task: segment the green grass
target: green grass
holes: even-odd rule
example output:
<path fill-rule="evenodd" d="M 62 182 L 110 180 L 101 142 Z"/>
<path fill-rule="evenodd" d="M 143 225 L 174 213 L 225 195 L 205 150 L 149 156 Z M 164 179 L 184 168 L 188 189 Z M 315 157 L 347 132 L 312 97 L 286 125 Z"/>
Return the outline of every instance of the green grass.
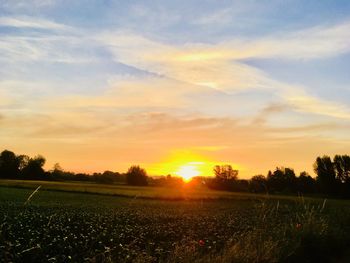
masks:
<path fill-rule="evenodd" d="M 286 197 L 262 198 L 258 196 L 213 192 L 201 190 L 192 190 L 186 193 L 186 199 L 172 201 L 176 193 L 168 193 L 167 189 L 147 187 L 107 186 L 77 183 L 2 181 L 2 184 L 11 183 L 12 187 L 0 186 L 0 262 L 233 262 L 348 262 L 347 245 L 350 241 L 350 201 L 309 199 Z M 38 185 L 42 186 L 25 205 L 27 199 Z M 100 188 L 96 194 L 82 193 L 86 187 L 93 191 Z M 136 192 L 142 197 L 152 197 L 152 199 L 134 197 Z M 120 191 L 126 196 L 119 197 Z"/>
<path fill-rule="evenodd" d="M 41 185 L 41 190 L 49 190 L 69 192 L 81 192 L 94 194 L 109 195 L 124 197 L 140 198 L 147 199 L 183 200 L 205 200 L 228 199 L 272 199 L 279 200 L 283 199 L 290 200 L 295 200 L 296 196 L 284 196 L 260 194 L 244 193 L 240 193 L 210 190 L 205 187 L 192 187 L 188 185 L 179 188 L 157 187 L 148 186 L 144 187 L 132 186 L 117 184 L 108 185 L 85 182 L 67 182 L 45 181 L 13 180 L 0 180 L 0 186 L 34 189 Z M 320 200 L 316 198 L 305 198 L 309 200 Z"/>
<path fill-rule="evenodd" d="M 41 185 L 43 190 L 52 190 L 72 192 L 79 192 L 99 194 L 142 198 L 165 199 L 179 200 L 194 199 L 219 199 L 242 198 L 246 197 L 249 198 L 255 198 L 256 196 L 248 194 L 239 194 L 227 192 L 209 190 L 205 188 L 193 188 L 186 185 L 179 188 L 155 187 L 149 186 L 145 187 L 141 187 L 116 184 L 117 185 L 108 185 L 91 183 L 81 182 L 61 182 L 39 181 L 17 180 L 0 180 L 0 186 L 7 186 L 23 188 L 35 188 Z"/>

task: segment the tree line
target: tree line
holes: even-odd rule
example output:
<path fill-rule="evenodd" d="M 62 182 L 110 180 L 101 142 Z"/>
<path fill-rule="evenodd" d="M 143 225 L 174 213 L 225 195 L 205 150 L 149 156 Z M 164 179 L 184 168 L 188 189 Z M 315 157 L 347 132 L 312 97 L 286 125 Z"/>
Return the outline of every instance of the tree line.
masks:
<path fill-rule="evenodd" d="M 218 165 L 213 168 L 214 177 L 194 177 L 190 183 L 194 186 L 205 186 L 211 189 L 219 190 L 245 192 L 279 194 L 319 194 L 336 197 L 345 198 L 350 198 L 350 156 L 346 155 L 335 155 L 333 159 L 328 156 L 317 157 L 314 164 L 315 178 L 304 171 L 297 176 L 292 168 L 281 167 L 277 167 L 272 171 L 268 171 L 267 175 L 256 175 L 248 180 L 238 178 L 239 171 L 232 168 L 232 165 Z M 76 173 L 65 171 L 57 163 L 50 171 L 45 171 L 43 167 L 46 161 L 43 156 L 39 155 L 32 158 L 26 155 L 17 155 L 13 152 L 5 149 L 0 155 L 0 178 L 9 179 L 38 180 L 71 181 L 87 181 L 99 183 L 110 184 L 117 183 L 142 186 L 150 185 L 157 186 L 180 187 L 185 184 L 181 178 L 169 175 L 155 178 L 148 176 L 146 170 L 138 166 L 131 166 L 126 173 L 121 173 L 110 171 L 90 174 L 84 173 Z"/>
<path fill-rule="evenodd" d="M 336 197 L 345 198 L 350 198 L 350 156 L 346 155 L 335 155 L 333 159 L 328 156 L 317 157 L 313 165 L 314 170 L 316 177 L 314 178 L 304 171 L 297 176 L 292 168 L 278 167 L 272 171 L 268 171 L 267 175 L 256 175 L 248 180 L 238 180 L 238 170 L 234 170 L 230 165 L 215 166 L 214 170 L 215 178 L 209 179 L 206 183 L 209 188 L 220 190 L 240 191 L 245 192 L 261 193 L 300 194 L 319 194 Z"/>

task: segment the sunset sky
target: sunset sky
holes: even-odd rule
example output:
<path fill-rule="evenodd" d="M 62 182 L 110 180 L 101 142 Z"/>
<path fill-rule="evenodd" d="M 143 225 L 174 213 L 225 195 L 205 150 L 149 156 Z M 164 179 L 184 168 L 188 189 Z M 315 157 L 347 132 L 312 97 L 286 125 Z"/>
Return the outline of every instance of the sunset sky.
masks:
<path fill-rule="evenodd" d="M 247 178 L 257 174 L 264 174 L 278 166 L 292 167 L 298 172 L 305 170 L 313 174 L 312 164 L 318 155 L 350 154 L 350 1 L 317 0 L 313 1 L 215 1 L 185 1 L 32 0 L 0 0 L 0 150 L 9 149 L 18 154 L 36 155 L 41 154 L 47 158 L 46 170 L 58 162 L 64 169 L 79 172 L 101 172 L 105 170 L 124 172 L 130 165 L 139 164 L 152 175 L 175 173 L 184 165 L 200 171 L 202 175 L 209 175 L 213 165 L 227 163 L 240 170 L 240 178 Z"/>

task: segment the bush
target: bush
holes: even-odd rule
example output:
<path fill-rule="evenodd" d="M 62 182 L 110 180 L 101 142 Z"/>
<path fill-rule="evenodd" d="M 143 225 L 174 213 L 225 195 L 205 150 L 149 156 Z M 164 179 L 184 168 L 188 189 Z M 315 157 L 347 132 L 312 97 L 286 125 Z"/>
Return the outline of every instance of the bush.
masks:
<path fill-rule="evenodd" d="M 146 171 L 142 168 L 138 166 L 131 166 L 128 170 L 126 174 L 126 178 L 127 184 L 132 185 L 139 186 L 143 186 L 148 185 L 147 176 L 147 175 Z"/>

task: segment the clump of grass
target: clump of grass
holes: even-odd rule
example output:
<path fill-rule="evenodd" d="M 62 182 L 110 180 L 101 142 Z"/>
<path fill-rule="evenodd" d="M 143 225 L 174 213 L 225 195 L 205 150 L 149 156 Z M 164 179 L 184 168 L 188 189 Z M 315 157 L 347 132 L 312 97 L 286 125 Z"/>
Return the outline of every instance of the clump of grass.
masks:
<path fill-rule="evenodd" d="M 314 205 L 306 204 L 303 199 L 296 207 L 290 207 L 290 211 L 279 211 L 279 203 L 275 208 L 262 203 L 257 210 L 257 224 L 253 229 L 242 235 L 224 250 L 224 252 L 216 258 L 215 262 L 253 262 L 257 263 L 272 262 L 328 262 L 329 256 L 331 256 L 328 242 L 330 238 L 328 230 L 328 221 L 326 217 L 323 213 L 325 202 L 321 208 Z M 290 213 L 289 220 L 283 221 L 280 220 L 280 213 L 286 213 Z"/>
<path fill-rule="evenodd" d="M 292 204 L 289 206 L 281 208 L 278 202 L 276 205 L 269 205 L 265 202 L 260 203 L 256 209 L 256 219 L 254 225 L 245 232 L 232 238 L 220 254 L 214 254 L 202 256 L 192 249 L 184 248 L 180 250 L 175 250 L 175 254 L 173 255 L 172 262 L 201 262 L 205 263 L 212 262 L 262 263 L 287 262 L 328 262 L 331 255 L 328 243 L 330 239 L 328 228 L 328 221 L 326 217 L 323 213 L 325 203 L 320 207 L 306 203 L 303 201 L 296 206 Z M 284 215 L 288 213 L 287 217 Z"/>

